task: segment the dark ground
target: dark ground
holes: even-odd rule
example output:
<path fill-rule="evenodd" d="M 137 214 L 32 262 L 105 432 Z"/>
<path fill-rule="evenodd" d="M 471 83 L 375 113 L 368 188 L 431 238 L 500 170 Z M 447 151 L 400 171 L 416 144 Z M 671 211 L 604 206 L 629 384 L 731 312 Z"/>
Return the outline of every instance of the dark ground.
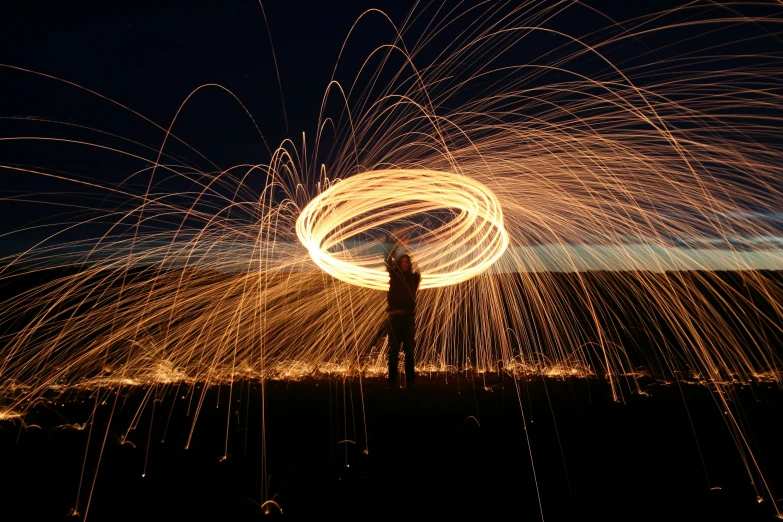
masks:
<path fill-rule="evenodd" d="M 608 385 L 601 379 L 536 380 L 520 383 L 530 442 L 528 446 L 514 380 L 495 375 L 489 380 L 463 375 L 422 377 L 419 389 L 386 389 L 375 378 L 365 382 L 364 396 L 370 450 L 366 455 L 359 383 L 331 380 L 268 383 L 266 387 L 266 442 L 270 491 L 288 519 L 441 520 L 541 520 L 536 478 L 545 520 L 773 520 L 774 510 L 768 499 L 759 505 L 739 454 L 712 395 L 703 386 L 646 384 L 650 396 L 628 395 L 625 404 L 613 402 Z M 126 445 L 120 445 L 118 435 L 129 423 L 145 392 L 137 387 L 119 397 L 87 520 L 254 520 L 262 518 L 261 395 L 259 382 L 236 385 L 228 429 L 229 459 L 220 462 L 226 438 L 226 388 L 221 389 L 221 406 L 216 408 L 218 388 L 209 390 L 189 450 L 184 449 L 192 419 L 187 410 L 186 390 L 169 390 L 156 407 L 149 445 L 151 411 L 148 407 Z M 84 397 L 38 409 L 26 418 L 28 429 L 6 422 L 0 424 L 1 498 L 4 516 L 13 512 L 29 520 L 59 520 L 74 508 L 89 430 L 56 429 L 59 424 L 86 421 L 95 400 Z M 738 389 L 734 407 L 742 416 L 771 490 L 783 498 L 783 452 L 778 425 L 783 404 L 783 392 L 773 384 Z M 97 449 L 113 404 L 112 396 L 100 410 L 91 446 Z M 97 451 L 89 452 L 82 497 L 89 489 Z M 142 478 L 146 449 L 150 450 L 146 477 Z M 171 411 L 165 442 L 161 441 Z"/>

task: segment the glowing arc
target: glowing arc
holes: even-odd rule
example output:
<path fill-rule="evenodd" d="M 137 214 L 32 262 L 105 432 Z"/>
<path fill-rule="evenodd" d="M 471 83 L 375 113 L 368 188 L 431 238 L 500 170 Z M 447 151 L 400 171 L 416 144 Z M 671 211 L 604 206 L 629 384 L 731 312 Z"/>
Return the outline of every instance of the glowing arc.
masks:
<path fill-rule="evenodd" d="M 436 227 L 426 228 L 412 247 L 415 260 L 422 271 L 421 289 L 449 286 L 465 281 L 486 271 L 503 255 L 509 245 L 509 237 L 504 225 L 501 204 L 488 187 L 475 179 L 451 173 L 424 169 L 385 169 L 366 172 L 340 180 L 311 200 L 299 215 L 296 225 L 297 236 L 316 264 L 327 273 L 345 282 L 362 287 L 380 290 L 388 290 L 388 278 L 381 256 L 345 247 L 345 241 L 417 215 L 425 215 L 438 211 L 452 212 L 452 219 Z M 329 250 L 342 246 L 338 253 Z"/>

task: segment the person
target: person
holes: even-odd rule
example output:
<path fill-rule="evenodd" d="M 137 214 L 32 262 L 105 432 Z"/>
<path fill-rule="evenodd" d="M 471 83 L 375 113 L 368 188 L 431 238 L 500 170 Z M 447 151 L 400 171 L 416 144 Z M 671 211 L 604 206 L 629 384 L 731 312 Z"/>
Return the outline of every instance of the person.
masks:
<path fill-rule="evenodd" d="M 389 274 L 389 289 L 387 295 L 387 310 L 389 350 L 388 359 L 389 368 L 388 381 L 390 386 L 397 386 L 399 349 L 401 344 L 405 358 L 406 387 L 415 386 L 414 356 L 416 331 L 415 322 L 416 295 L 420 284 L 421 274 L 413 270 L 410 254 L 407 249 L 404 235 L 388 252 L 386 256 L 386 268 Z M 404 253 L 397 258 L 398 251 L 404 247 Z M 392 238 L 387 236 L 387 244 L 391 243 Z"/>

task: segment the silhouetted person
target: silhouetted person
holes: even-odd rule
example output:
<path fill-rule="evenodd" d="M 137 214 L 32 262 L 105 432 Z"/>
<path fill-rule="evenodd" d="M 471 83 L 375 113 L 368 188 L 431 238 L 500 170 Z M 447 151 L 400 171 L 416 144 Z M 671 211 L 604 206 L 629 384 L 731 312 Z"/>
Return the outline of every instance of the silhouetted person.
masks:
<path fill-rule="evenodd" d="M 386 267 L 390 277 L 387 299 L 388 336 L 389 344 L 389 370 L 388 377 L 390 385 L 395 386 L 397 382 L 399 350 L 401 344 L 405 355 L 405 364 L 406 384 L 411 387 L 415 382 L 414 357 L 416 331 L 415 326 L 415 318 L 416 296 L 422 274 L 413 271 L 410 255 L 406 252 L 397 257 L 398 250 L 406 245 L 404 240 L 396 242 L 386 256 Z"/>

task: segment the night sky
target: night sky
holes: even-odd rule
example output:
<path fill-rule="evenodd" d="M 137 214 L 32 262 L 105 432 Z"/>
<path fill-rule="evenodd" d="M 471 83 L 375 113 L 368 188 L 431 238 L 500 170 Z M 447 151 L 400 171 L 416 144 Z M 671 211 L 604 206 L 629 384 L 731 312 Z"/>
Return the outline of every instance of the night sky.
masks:
<path fill-rule="evenodd" d="M 0 16 L 0 64 L 24 68 L 80 84 L 138 112 L 163 127 L 167 127 L 183 100 L 200 85 L 214 83 L 232 91 L 252 115 L 265 139 L 261 138 L 243 109 L 229 94 L 214 87 L 199 92 L 180 114 L 173 131 L 222 169 L 242 163 L 257 164 L 270 160 L 266 144 L 273 149 L 288 137 L 301 144 L 302 134 L 314 136 L 321 102 L 345 38 L 355 20 L 370 7 L 381 9 L 398 25 L 404 21 L 414 2 L 385 1 L 339 4 L 320 2 L 268 2 L 264 7 L 275 50 L 285 104 L 286 121 L 264 14 L 258 2 L 250 0 L 223 2 L 18 2 L 3 6 Z M 0 67 L 0 137 L 46 136 L 96 142 L 152 156 L 124 140 L 134 140 L 156 150 L 164 135 L 150 123 L 98 97 L 52 79 Z M 0 143 L 0 164 L 37 167 L 90 177 L 111 185 L 147 165 L 112 153 L 89 150 L 79 145 L 12 140 Z M 358 25 L 343 54 L 336 79 L 349 83 L 373 48 L 394 41 L 394 31 L 380 14 L 372 13 Z M 583 6 L 575 5 L 545 24 L 577 38 L 608 24 L 606 19 Z M 4 177 L 1 191 L 4 196 L 35 193 L 40 201 L 48 200 L 43 192 L 61 193 L 74 191 L 72 184 L 12 173 Z M 43 206 L 5 201 L 1 233 L 17 229 L 49 211 Z M 656 2 L 654 7 L 627 6 L 605 1 L 589 3 L 617 22 L 680 3 Z M 550 42 L 539 36 L 511 49 L 505 58 L 513 64 L 544 55 Z M 426 64 L 472 20 L 467 19 L 444 32 L 416 58 L 418 64 Z M 406 36 L 406 43 L 415 42 L 436 15 L 439 3 L 419 5 L 420 17 Z M 194 154 L 169 145 L 167 151 L 185 156 L 189 163 L 204 171 L 216 169 Z M 631 60 L 642 49 L 631 44 L 612 56 L 615 61 Z M 118 138 L 100 137 L 68 125 L 81 125 L 112 133 Z M 713 37 L 702 35 L 697 45 L 723 42 L 725 32 Z M 649 43 L 662 45 L 679 36 L 670 32 Z M 19 117 L 55 120 L 60 123 L 21 121 Z M 32 239 L 34 232 L 13 235 L 15 240 Z M 676 54 L 689 50 L 685 43 L 668 51 Z M 589 74 L 591 63 L 584 63 L 585 72 Z"/>
<path fill-rule="evenodd" d="M 288 130 L 284 119 L 276 73 L 260 3 L 250 0 L 233 0 L 229 2 L 67 2 L 21 2 L 4 6 L 0 22 L 0 63 L 26 68 L 74 82 L 114 99 L 166 127 L 184 98 L 199 85 L 217 82 L 234 92 L 256 119 L 269 145 L 314 130 L 322 97 L 346 34 L 360 14 L 371 7 L 383 10 L 398 24 L 404 20 L 414 2 L 350 2 L 337 8 L 326 2 L 269 2 L 264 7 L 275 48 L 288 118 Z M 4 69 L 0 86 L 0 116 L 37 116 L 88 124 L 153 143 L 158 135 L 139 119 L 125 116 L 108 105 L 59 83 Z M 243 110 L 228 96 L 213 89 L 199 96 L 184 114 L 176 130 L 219 165 L 264 161 L 267 156 Z M 395 34 L 379 14 L 372 14 L 358 26 L 340 63 L 343 71 L 354 72 L 373 48 L 391 41 Z M 578 5 L 572 15 L 565 14 L 548 24 L 578 36 L 599 26 L 601 19 Z M 614 17 L 622 20 L 651 10 L 613 6 L 611 2 L 591 2 Z M 421 34 L 416 25 L 410 35 Z M 0 149 L 1 161 L 9 153 Z M 458 24 L 449 30 L 455 32 L 462 27 Z M 12 134 L 8 124 L 3 134 Z"/>
<path fill-rule="evenodd" d="M 345 35 L 364 8 L 359 6 L 336 9 L 321 2 L 297 3 L 270 2 L 266 9 L 279 66 L 288 117 L 288 132 L 285 124 L 272 54 L 260 3 L 242 0 L 228 2 L 132 2 L 45 4 L 38 2 L 20 3 L 4 11 L 0 25 L 0 61 L 73 81 L 123 103 L 162 125 L 167 125 L 185 97 L 200 84 L 218 83 L 233 91 L 252 113 L 270 145 L 314 128 L 321 100 Z M 196 99 L 178 129 L 216 162 L 230 164 L 268 159 L 241 108 L 229 96 L 212 89 Z M 96 124 L 118 128 L 113 109 L 51 81 L 37 80 L 26 75 L 4 71 L 0 115 L 35 115 Z M 358 39 L 373 38 L 373 46 L 388 41 L 394 34 L 382 23 L 371 23 L 357 34 Z M 120 131 L 155 138 L 154 131 L 128 117 Z M 395 9 L 396 2 L 376 4 L 399 21 L 408 10 Z M 364 58 L 369 46 L 353 46 L 357 54 L 346 57 L 351 63 Z"/>

